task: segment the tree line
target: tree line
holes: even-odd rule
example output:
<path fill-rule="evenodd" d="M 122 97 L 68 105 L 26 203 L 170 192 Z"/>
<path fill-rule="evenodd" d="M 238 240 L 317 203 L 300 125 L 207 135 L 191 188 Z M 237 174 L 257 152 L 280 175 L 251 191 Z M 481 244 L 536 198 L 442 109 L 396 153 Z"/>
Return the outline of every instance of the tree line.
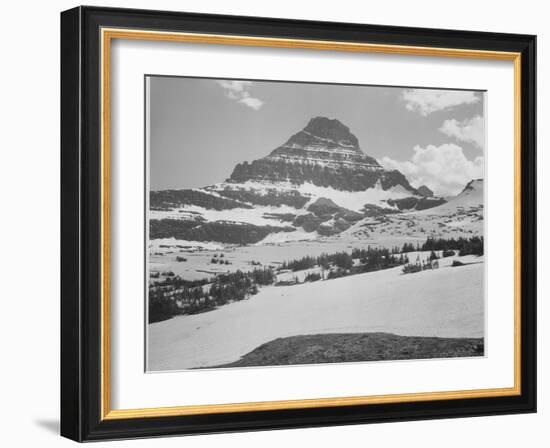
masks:
<path fill-rule="evenodd" d="M 179 277 L 168 278 L 163 282 L 152 285 L 149 289 L 149 323 L 157 322 L 168 319 L 176 315 L 187 314 L 195 314 L 207 311 L 230 302 L 242 300 L 258 292 L 258 286 L 273 284 L 275 280 L 275 274 L 271 268 L 257 268 L 249 272 L 237 271 L 230 273 L 219 274 L 213 279 L 205 279 L 190 281 L 184 280 Z"/>
<path fill-rule="evenodd" d="M 484 238 L 475 236 L 477 237 L 464 238 L 462 237 L 449 239 L 428 237 L 425 243 L 420 246 L 420 251 L 430 251 L 429 259 L 421 262 L 418 256 L 415 263 L 408 263 L 403 266 L 402 272 L 405 274 L 413 273 L 438 267 L 438 264 L 432 263 L 440 258 L 435 251 L 441 251 L 441 257 L 445 258 L 456 255 L 456 250 L 459 256 L 472 255 L 482 256 L 484 252 Z M 454 259 L 452 266 L 462 266 L 464 263 Z"/>
<path fill-rule="evenodd" d="M 484 255 L 484 237 L 473 236 L 475 237 L 466 238 L 462 237 L 445 239 L 446 238 L 435 238 L 429 237 L 423 245 L 422 245 L 420 250 L 425 251 L 440 250 L 445 251 L 454 250 L 458 251 L 459 256 L 472 255 Z"/>
<path fill-rule="evenodd" d="M 281 266 L 282 270 L 300 271 L 317 267 L 321 267 L 323 271 L 328 271 L 326 279 L 331 279 L 389 268 L 405 264 L 409 261 L 407 256 L 402 254 L 397 255 L 388 249 L 368 246 L 367 248 L 354 248 L 351 253 L 343 251 L 330 254 L 324 253 L 319 256 L 305 256 L 298 259 L 283 262 Z M 319 277 L 311 275 L 306 276 L 305 281 L 314 281 L 325 278 L 318 273 Z M 358 260 L 357 264 L 354 260 Z"/>

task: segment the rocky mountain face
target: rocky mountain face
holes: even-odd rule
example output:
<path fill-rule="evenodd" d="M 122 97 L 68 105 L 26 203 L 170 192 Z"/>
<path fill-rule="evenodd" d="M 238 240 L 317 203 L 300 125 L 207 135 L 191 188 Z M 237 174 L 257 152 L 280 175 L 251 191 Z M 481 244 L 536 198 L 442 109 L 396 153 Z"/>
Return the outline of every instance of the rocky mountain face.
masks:
<path fill-rule="evenodd" d="M 306 127 L 292 136 L 282 145 L 271 152 L 268 156 L 251 162 L 240 163 L 234 169 L 227 183 L 241 183 L 249 181 L 288 182 L 299 185 L 309 182 L 314 185 L 348 191 L 361 191 L 374 187 L 378 184 L 385 190 L 399 185 L 412 194 L 418 193 L 400 172 L 385 170 L 376 159 L 367 155 L 360 149 L 358 140 L 347 127 L 337 120 L 324 117 L 317 117 L 310 120 Z"/>
<path fill-rule="evenodd" d="M 293 222 L 294 226 L 303 228 L 307 232 L 317 231 L 321 236 L 330 236 L 341 232 L 349 228 L 353 223 L 358 221 L 364 217 L 363 213 L 354 212 L 338 205 L 330 199 L 324 198 L 319 198 L 306 208 L 308 213 L 298 215 Z"/>
<path fill-rule="evenodd" d="M 435 197 L 426 186 L 416 190 L 401 172 L 384 168 L 372 157 L 363 152 L 355 135 L 339 120 L 316 116 L 306 126 L 265 157 L 253 161 L 238 163 L 226 181 L 199 189 L 154 191 L 150 192 L 150 239 L 173 238 L 194 241 L 213 241 L 238 244 L 251 244 L 279 235 L 282 241 L 294 238 L 328 236 L 342 233 L 364 218 L 428 209 L 446 203 L 444 199 Z"/>
<path fill-rule="evenodd" d="M 424 197 L 428 198 L 429 197 L 433 197 L 434 195 L 433 191 L 425 185 L 422 185 L 417 189 L 418 193 Z"/>

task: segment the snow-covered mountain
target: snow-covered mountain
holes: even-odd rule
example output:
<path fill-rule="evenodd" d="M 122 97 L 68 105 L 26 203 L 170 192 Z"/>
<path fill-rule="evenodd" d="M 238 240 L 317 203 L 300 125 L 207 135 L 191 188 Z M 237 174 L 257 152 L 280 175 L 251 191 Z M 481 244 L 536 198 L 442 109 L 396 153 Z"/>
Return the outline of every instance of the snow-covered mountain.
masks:
<path fill-rule="evenodd" d="M 427 237 L 448 238 L 483 236 L 484 218 L 484 179 L 476 179 L 467 183 L 462 192 L 445 203 L 429 209 L 409 211 L 393 214 L 387 214 L 379 216 L 365 217 L 346 230 L 345 235 L 357 238 L 371 238 L 376 240 L 391 239 L 397 240 L 402 239 L 414 239 L 423 240 Z"/>
<path fill-rule="evenodd" d="M 150 239 L 173 238 L 196 241 L 218 241 L 224 243 L 248 244 L 266 241 L 287 240 L 335 235 L 345 231 L 364 218 L 433 208 L 445 203 L 444 199 L 435 197 L 424 187 L 420 191 L 414 188 L 403 174 L 396 170 L 388 170 L 381 166 L 376 159 L 363 152 L 355 135 L 339 120 L 316 116 L 306 126 L 265 157 L 252 161 L 237 164 L 228 179 L 221 183 L 198 189 L 152 191 L 150 195 Z"/>
<path fill-rule="evenodd" d="M 462 208 L 479 207 L 479 206 L 483 207 L 484 199 L 484 184 L 483 179 L 475 179 L 470 181 L 458 195 L 439 207 L 437 208 L 449 210 Z"/>

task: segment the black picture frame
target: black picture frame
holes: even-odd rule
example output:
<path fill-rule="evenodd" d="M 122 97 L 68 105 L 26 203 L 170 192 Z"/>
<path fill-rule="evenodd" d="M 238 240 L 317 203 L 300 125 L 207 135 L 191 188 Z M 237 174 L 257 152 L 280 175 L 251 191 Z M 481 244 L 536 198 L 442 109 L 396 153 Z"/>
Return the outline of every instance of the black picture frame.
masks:
<path fill-rule="evenodd" d="M 61 13 L 61 349 L 61 436 L 80 441 L 291 428 L 536 412 L 536 61 L 536 36 L 527 35 L 291 20 L 93 7 L 78 7 Z M 205 414 L 197 415 L 111 419 L 102 419 L 101 402 L 101 211 L 100 30 L 104 27 L 310 40 L 367 43 L 438 48 L 516 52 L 521 54 L 521 211 L 521 304 L 520 308 L 521 336 L 521 393 L 514 396 L 435 400 L 431 401 Z"/>

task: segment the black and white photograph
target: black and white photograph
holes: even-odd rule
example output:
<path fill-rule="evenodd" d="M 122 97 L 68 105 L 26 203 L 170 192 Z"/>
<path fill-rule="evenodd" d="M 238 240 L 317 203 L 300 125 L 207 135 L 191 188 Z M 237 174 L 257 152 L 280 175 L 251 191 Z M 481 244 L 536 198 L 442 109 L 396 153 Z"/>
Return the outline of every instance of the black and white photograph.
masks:
<path fill-rule="evenodd" d="M 162 371 L 207 368 L 287 366 L 309 364 L 385 361 L 485 356 L 484 229 L 484 202 L 485 92 L 470 90 L 155 76 L 146 76 L 148 205 L 146 210 L 147 244 L 147 371 Z"/>
<path fill-rule="evenodd" d="M 478 4 L 449 13 L 400 1 L 402 7 L 361 7 L 337 5 L 330 11 L 295 2 L 285 10 L 222 4 L 184 10 L 78 6 L 63 10 L 52 27 L 39 26 L 35 47 L 21 50 L 23 67 L 42 66 L 43 42 L 51 27 L 60 73 L 56 89 L 34 72 L 26 90 L 38 88 L 61 113 L 42 113 L 31 134 L 16 126 L 13 142 L 31 147 L 43 163 L 29 163 L 29 150 L 7 152 L 25 161 L 20 171 L 10 162 L 7 173 L 18 177 L 7 190 L 17 204 L 7 210 L 27 209 L 28 219 L 13 221 L 27 233 L 6 231 L 20 290 L 28 281 L 29 252 L 21 244 L 55 243 L 61 259 L 56 276 L 50 259 L 55 250 L 45 248 L 37 286 L 56 278 L 61 308 L 39 297 L 7 302 L 32 305 L 28 313 L 8 312 L 9 316 L 30 316 L 33 331 L 20 331 L 26 320 L 8 319 L 6 329 L 19 343 L 6 345 L 17 375 L 41 365 L 48 378 L 13 388 L 13 436 L 33 434 L 20 404 L 36 413 L 34 427 L 46 427 L 58 409 L 57 428 L 61 436 L 77 442 L 158 438 L 177 444 L 176 436 L 206 435 L 237 445 L 297 445 L 296 437 L 316 437 L 328 446 L 356 439 L 383 445 L 467 445 L 473 439 L 502 447 L 524 445 L 542 435 L 540 373 L 541 368 L 540 287 L 545 277 L 539 260 L 545 254 L 544 233 L 536 235 L 545 211 L 540 209 L 546 179 L 537 149 L 538 78 L 542 19 L 525 5 L 500 12 L 491 24 L 491 8 Z M 16 91 L 12 111 L 29 127 L 25 89 Z M 54 210 L 56 193 L 59 209 L 51 219 L 36 220 Z M 32 144 L 38 135 L 45 142 L 49 131 L 52 145 Z M 60 144 L 60 159 L 44 150 Z M 54 195 L 44 187 L 59 175 Z M 510 419 L 512 431 L 503 431 L 502 418 Z M 518 20 L 525 8 L 535 20 Z"/>

